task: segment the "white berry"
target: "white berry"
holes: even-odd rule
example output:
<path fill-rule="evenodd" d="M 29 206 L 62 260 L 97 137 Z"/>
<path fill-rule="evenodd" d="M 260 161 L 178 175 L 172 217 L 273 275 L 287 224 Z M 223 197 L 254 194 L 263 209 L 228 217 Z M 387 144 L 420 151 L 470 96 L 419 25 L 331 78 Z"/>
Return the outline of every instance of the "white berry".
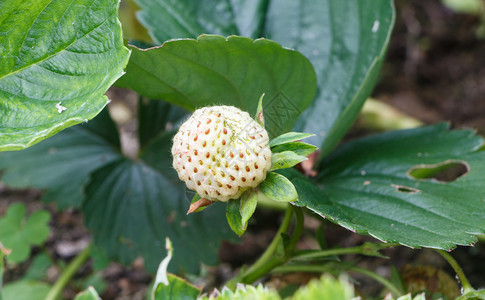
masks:
<path fill-rule="evenodd" d="M 239 198 L 244 191 L 257 186 L 264 180 L 271 165 L 271 151 L 269 147 L 269 138 L 265 129 L 250 117 L 248 113 L 231 106 L 213 106 L 201 108 L 195 111 L 191 117 L 181 125 L 180 129 L 174 137 L 172 149 L 173 161 L 173 166 L 177 171 L 179 178 L 186 183 L 187 188 L 195 191 L 203 198 L 215 201 L 226 201 Z"/>

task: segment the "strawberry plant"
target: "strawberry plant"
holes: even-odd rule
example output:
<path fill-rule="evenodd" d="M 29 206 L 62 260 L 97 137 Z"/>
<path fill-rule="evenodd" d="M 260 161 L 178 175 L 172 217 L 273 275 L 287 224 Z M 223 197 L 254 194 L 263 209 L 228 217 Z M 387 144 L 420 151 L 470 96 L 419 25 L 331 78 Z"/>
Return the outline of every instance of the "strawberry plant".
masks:
<path fill-rule="evenodd" d="M 449 252 L 457 246 L 472 246 L 485 231 L 485 189 L 482 183 L 485 155 L 482 138 L 471 130 L 452 130 L 444 123 L 411 129 L 391 131 L 341 143 L 375 85 L 392 30 L 395 15 L 392 0 L 346 1 L 335 0 L 313 1 L 196 1 L 136 0 L 138 19 L 144 30 L 128 22 L 123 25 L 132 29 L 124 42 L 118 15 L 118 0 L 39 0 L 28 2 L 7 0 L 0 2 L 0 112 L 0 167 L 4 184 L 14 188 L 33 187 L 43 191 L 42 200 L 63 209 L 72 208 L 82 212 L 86 226 L 93 234 L 93 248 L 115 261 L 127 264 L 142 256 L 145 268 L 154 274 L 164 256 L 165 238 L 171 238 L 175 252 L 168 270 L 180 274 L 197 274 L 202 264 L 215 265 L 221 241 L 235 241 L 243 235 L 258 204 L 286 210 L 276 236 L 258 260 L 244 268 L 220 290 L 220 299 L 258 295 L 272 299 L 282 296 L 272 289 L 250 285 L 272 273 L 307 272 L 342 274 L 350 270 L 378 280 L 395 299 L 408 292 L 402 285 L 360 267 L 340 262 L 335 257 L 346 254 L 381 256 L 380 249 L 402 246 L 436 249 L 458 274 L 463 290 L 462 299 L 484 298 L 484 292 L 473 288 Z M 318 248 L 298 249 L 305 217 L 313 214 L 358 233 L 378 239 L 352 248 L 327 248 L 321 240 Z M 136 153 L 129 155 L 121 145 L 119 131 L 108 110 L 105 92 L 113 85 L 138 93 Z M 10 224 L 0 228 L 1 256 L 8 254 L 7 262 L 25 257 L 30 244 L 41 244 L 45 239 L 47 216 L 37 217 L 39 235 L 22 238 L 11 233 L 29 229 L 29 218 L 24 228 L 14 221 L 10 209 L 0 224 Z M 347 280 L 324 277 L 286 296 L 296 299 L 318 299 L 331 294 L 346 300 L 354 294 Z M 166 275 L 168 258 L 159 267 L 166 280 L 156 279 L 153 297 L 215 298 L 219 294 L 199 296 L 201 290 L 175 275 Z M 90 256 L 91 247 L 86 248 L 66 269 L 45 297 L 55 300 L 80 266 Z M 97 299 L 97 292 L 90 287 L 76 299 Z M 466 170 L 457 176 L 442 178 L 444 171 L 458 167 Z"/>

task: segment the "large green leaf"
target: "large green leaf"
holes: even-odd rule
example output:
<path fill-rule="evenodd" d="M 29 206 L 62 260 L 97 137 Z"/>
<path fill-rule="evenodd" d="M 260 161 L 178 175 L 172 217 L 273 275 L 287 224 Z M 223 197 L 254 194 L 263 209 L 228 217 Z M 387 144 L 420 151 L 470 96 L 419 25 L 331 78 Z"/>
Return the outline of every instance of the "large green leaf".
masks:
<path fill-rule="evenodd" d="M 254 41 L 248 38 L 232 36 L 227 38 L 213 35 L 203 35 L 196 39 L 177 40 L 166 42 L 163 46 L 144 50 L 134 48 L 127 70 L 127 74 L 116 83 L 120 86 L 130 88 L 145 96 L 155 99 L 163 99 L 188 109 L 192 110 L 198 107 L 217 104 L 231 105 L 239 107 L 252 115 L 256 111 L 260 95 L 265 94 L 263 102 L 266 127 L 272 137 L 291 129 L 302 111 L 306 109 L 312 101 L 316 85 L 316 77 L 310 62 L 298 52 L 283 48 L 275 42 L 263 39 Z"/>
<path fill-rule="evenodd" d="M 177 107 L 166 102 L 157 100 L 151 100 L 140 97 L 138 108 L 138 128 L 140 147 L 143 151 L 144 147 L 156 138 L 158 134 L 177 128 L 179 124 L 188 113 L 187 111 L 179 107 Z"/>
<path fill-rule="evenodd" d="M 174 38 L 194 38 L 203 33 L 208 33 L 224 35 L 240 35 L 255 38 L 261 38 L 264 21 L 264 15 L 268 0 L 248 0 L 242 1 L 208 0 L 205 1 L 195 0 L 171 1 L 167 0 L 135 0 L 142 10 L 138 13 L 138 18 L 143 25 L 148 29 L 151 37 L 156 44 L 161 44 L 165 41 Z"/>
<path fill-rule="evenodd" d="M 93 232 L 95 243 L 103 248 L 111 257 L 116 258 L 124 263 L 129 263 L 139 255 L 144 257 L 145 267 L 151 271 L 155 271 L 164 255 L 165 237 L 169 237 L 177 250 L 177 255 L 173 259 L 169 269 L 177 271 L 197 272 L 201 262 L 212 264 L 218 263 L 214 255 L 217 251 L 221 237 L 230 237 L 231 234 L 224 220 L 224 211 L 221 205 L 215 205 L 201 213 L 186 215 L 189 203 L 179 182 L 171 180 L 162 173 L 142 163 L 137 163 L 124 159 L 108 165 L 94 173 L 86 190 L 87 197 L 83 207 L 85 214 L 86 224 Z M 174 172 L 169 169 L 164 172 Z"/>
<path fill-rule="evenodd" d="M 321 145 L 322 157 L 330 152 L 352 124 L 375 84 L 390 36 L 394 20 L 393 0 L 346 1 L 336 0 L 308 0 L 304 1 L 284 0 L 273 0 L 233 1 L 215 0 L 201 2 L 197 0 L 174 1 L 137 0 L 141 8 L 139 19 L 150 31 L 154 42 L 158 44 L 172 38 L 192 38 L 204 33 L 227 35 L 240 35 L 256 38 L 263 36 L 274 40 L 286 47 L 298 50 L 310 60 L 317 73 L 318 89 L 314 103 L 301 117 L 297 127 L 298 131 L 316 133 L 311 142 L 316 145 Z"/>
<path fill-rule="evenodd" d="M 456 245 L 471 245 L 476 241 L 475 234 L 485 233 L 485 186 L 483 182 L 485 166 L 485 151 L 477 151 L 484 141 L 470 130 L 462 130 L 448 131 L 447 123 L 411 130 L 391 132 L 364 138 L 348 143 L 337 149 L 322 163 L 318 180 L 319 187 L 314 185 L 296 171 L 292 172 L 292 181 L 297 189 L 300 198 L 299 203 L 351 230 L 361 233 L 367 233 L 383 241 L 394 242 L 413 247 L 429 247 L 449 250 Z M 465 165 L 468 170 L 464 175 L 451 182 L 442 181 L 430 178 L 417 179 L 410 175 L 410 171 L 418 167 L 434 169 L 441 164 L 450 162 Z"/>
<path fill-rule="evenodd" d="M 351 125 L 358 114 L 365 100 L 369 95 L 375 83 L 389 40 L 394 19 L 393 0 L 348 1 L 336 0 L 311 0 L 305 1 L 283 0 L 271 1 L 267 14 L 265 31 L 267 37 L 280 43 L 284 46 L 293 48 L 301 52 L 312 62 L 318 77 L 318 88 L 315 100 L 310 107 L 301 117 L 296 131 L 316 133 L 316 137 L 311 138 L 311 142 L 321 146 L 322 156 L 328 154 L 335 146 Z"/>
<path fill-rule="evenodd" d="M 68 207 L 78 207 L 81 203 L 83 196 L 83 186 L 91 172 L 103 165 L 120 157 L 118 133 L 115 125 L 109 117 L 107 110 L 103 110 L 99 116 L 85 124 L 81 124 L 70 128 L 28 149 L 21 151 L 4 152 L 0 153 L 0 168 L 3 172 L 2 181 L 9 186 L 19 188 L 33 187 L 46 190 L 42 197 L 43 201 L 56 203 L 60 209 L 64 209 Z"/>
<path fill-rule="evenodd" d="M 0 3 L 0 52 L 2 56 L 0 62 L 0 151 L 25 148 L 56 133 L 65 128 L 92 118 L 98 114 L 108 101 L 107 97 L 103 95 L 116 79 L 121 76 L 129 56 L 129 51 L 123 45 L 120 25 L 117 18 L 118 0 L 75 0 L 71 1 L 55 0 L 23 1 L 5 0 Z"/>
<path fill-rule="evenodd" d="M 51 138 L 23 151 L 6 152 L 0 153 L 0 169 L 4 169 L 4 179 L 9 185 L 24 186 L 34 185 L 45 190 L 44 199 L 55 202 L 62 207 L 77 206 L 84 200 L 84 204 L 81 208 L 95 237 L 96 246 L 101 248 L 108 253 L 111 259 L 117 259 L 129 264 L 134 257 L 143 256 L 149 270 L 154 271 L 163 254 L 163 243 L 157 244 L 169 235 L 177 248 L 183 249 L 172 267 L 197 272 L 201 262 L 212 264 L 217 262 L 217 251 L 221 238 L 235 238 L 225 221 L 224 208 L 216 205 L 201 213 L 185 216 L 190 203 L 185 194 L 185 188 L 172 167 L 170 151 L 172 135 L 164 130 L 168 127 L 174 126 L 151 118 L 152 114 L 162 118 L 166 122 L 179 120 L 184 111 L 168 105 L 164 106 L 167 111 L 165 115 L 161 114 L 161 106 L 147 104 L 140 111 L 140 127 L 147 128 L 152 124 L 158 131 L 152 128 L 144 135 L 142 152 L 136 162 L 124 158 L 119 151 L 119 142 L 115 126 L 106 111 L 87 123 L 72 127 Z M 92 187 L 98 185 L 108 190 L 97 190 Z M 84 193 L 84 187 L 89 183 L 88 193 Z M 137 242 L 135 247 L 129 243 L 130 239 Z M 119 196 L 119 198 L 107 198 L 110 194 Z M 147 112 L 148 106 L 157 111 Z M 150 102 L 162 104 L 162 101 Z"/>

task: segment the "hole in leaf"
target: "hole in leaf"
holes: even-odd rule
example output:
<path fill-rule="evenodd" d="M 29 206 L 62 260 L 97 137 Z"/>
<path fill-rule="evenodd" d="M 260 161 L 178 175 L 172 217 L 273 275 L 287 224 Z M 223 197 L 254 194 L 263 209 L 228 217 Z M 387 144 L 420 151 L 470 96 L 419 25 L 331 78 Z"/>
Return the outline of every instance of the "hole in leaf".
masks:
<path fill-rule="evenodd" d="M 466 162 L 462 161 L 452 160 L 448 160 L 441 163 L 429 165 L 417 165 L 411 168 L 408 172 L 409 176 L 415 179 L 433 179 L 437 181 L 444 182 L 452 182 L 460 177 L 465 175 L 469 170 L 469 166 Z"/>
<path fill-rule="evenodd" d="M 405 193 L 416 193 L 421 191 L 417 189 L 405 186 L 392 184 L 390 185 L 397 189 L 397 191 Z"/>

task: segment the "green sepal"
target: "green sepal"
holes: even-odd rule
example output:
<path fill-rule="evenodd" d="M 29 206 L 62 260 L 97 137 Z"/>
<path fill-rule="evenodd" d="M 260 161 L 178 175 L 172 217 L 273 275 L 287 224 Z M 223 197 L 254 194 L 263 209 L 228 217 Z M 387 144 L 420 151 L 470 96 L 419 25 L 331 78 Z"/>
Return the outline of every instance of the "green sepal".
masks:
<path fill-rule="evenodd" d="M 244 225 L 244 229 L 246 229 L 249 220 L 254 213 L 258 202 L 258 194 L 259 193 L 254 190 L 247 190 L 241 197 L 240 206 L 239 211 L 242 218 L 242 224 Z"/>
<path fill-rule="evenodd" d="M 273 153 L 271 159 L 271 164 L 270 171 L 276 170 L 279 169 L 283 169 L 292 167 L 301 162 L 307 159 L 305 156 L 298 155 L 298 154 L 292 151 L 282 151 L 284 152 L 277 153 Z"/>
<path fill-rule="evenodd" d="M 283 144 L 287 143 L 301 140 L 309 137 L 314 136 L 314 134 L 295 132 L 289 132 L 276 137 L 270 141 L 269 146 L 272 147 Z"/>
<path fill-rule="evenodd" d="M 246 227 L 242 220 L 242 215 L 241 217 L 240 208 L 241 200 L 240 198 L 238 199 L 232 199 L 227 202 L 226 209 L 226 216 L 228 223 L 233 231 L 234 232 L 239 236 L 242 236 L 246 229 Z"/>
<path fill-rule="evenodd" d="M 282 175 L 273 172 L 269 172 L 266 177 L 266 178 L 260 185 L 260 189 L 263 194 L 267 197 L 273 200 L 281 202 L 290 202 L 298 200 L 298 195 L 296 190 L 293 184 L 287 178 Z"/>
<path fill-rule="evenodd" d="M 305 156 L 306 157 L 318 149 L 319 148 L 315 146 L 307 143 L 301 142 L 290 142 L 284 144 L 278 145 L 271 149 L 272 153 L 280 153 L 286 151 L 291 151 L 301 156 Z"/>
<path fill-rule="evenodd" d="M 259 124 L 264 128 L 264 122 L 263 107 L 262 102 L 265 94 L 263 93 L 260 98 L 258 102 L 258 105 L 256 113 L 254 117 L 255 121 Z"/>
<path fill-rule="evenodd" d="M 244 193 L 239 199 L 232 199 L 227 202 L 226 209 L 226 217 L 231 228 L 239 237 L 246 231 L 249 219 L 253 214 L 256 208 L 258 202 L 258 198 L 259 192 L 255 190 L 250 189 Z"/>

